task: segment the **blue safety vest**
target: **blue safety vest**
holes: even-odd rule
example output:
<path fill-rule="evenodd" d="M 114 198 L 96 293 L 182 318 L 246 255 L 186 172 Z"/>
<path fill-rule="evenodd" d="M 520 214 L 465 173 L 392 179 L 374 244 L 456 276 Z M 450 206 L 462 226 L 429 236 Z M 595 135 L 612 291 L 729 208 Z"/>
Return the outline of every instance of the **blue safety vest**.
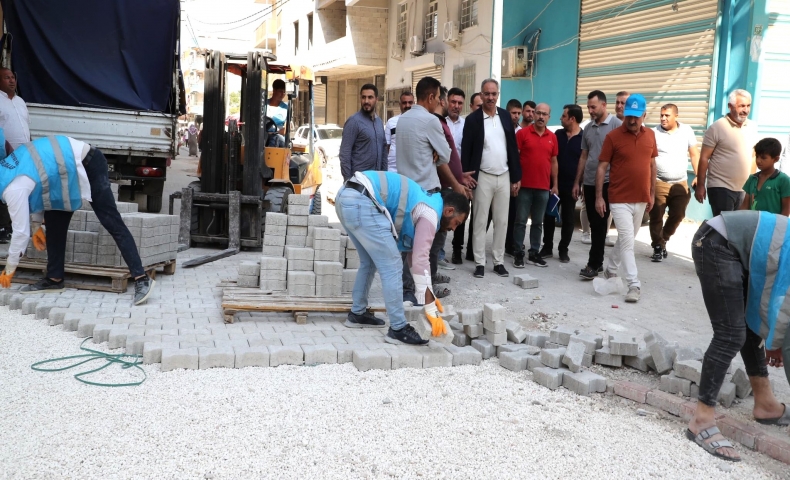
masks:
<path fill-rule="evenodd" d="M 437 213 L 437 231 L 440 225 L 443 209 L 443 200 L 439 193 L 429 194 L 415 182 L 402 175 L 392 172 L 367 171 L 362 173 L 370 180 L 373 187 L 376 200 L 388 211 L 398 234 L 397 244 L 399 251 L 408 252 L 412 250 L 415 231 L 415 226 L 413 222 L 411 212 L 418 203 L 425 203 Z"/>
<path fill-rule="evenodd" d="M 749 284 L 746 309 L 746 318 L 748 327 L 765 340 L 766 348 L 770 350 L 781 349 L 790 318 L 790 298 L 786 298 L 790 283 L 790 231 L 788 217 L 761 211 L 751 249 L 749 263 Z"/>
<path fill-rule="evenodd" d="M 19 176 L 26 176 L 33 180 L 36 185 L 29 198 L 30 213 L 54 210 L 71 211 L 79 210 L 82 205 L 82 198 L 74 154 L 68 136 L 50 136 L 41 138 L 20 146 L 12 153 L 0 161 L 0 198 L 12 181 Z"/>

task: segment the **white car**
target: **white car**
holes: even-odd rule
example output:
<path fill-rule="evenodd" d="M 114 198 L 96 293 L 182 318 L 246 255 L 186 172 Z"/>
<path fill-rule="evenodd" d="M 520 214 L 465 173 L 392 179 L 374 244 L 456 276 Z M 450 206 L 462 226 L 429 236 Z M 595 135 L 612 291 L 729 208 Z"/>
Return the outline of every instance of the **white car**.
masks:
<path fill-rule="evenodd" d="M 322 162 L 322 166 L 326 166 L 329 161 L 338 157 L 343 132 L 342 127 L 335 124 L 326 124 L 324 125 L 314 125 L 314 147 Z M 309 147 L 309 139 L 308 135 L 309 125 L 303 125 L 298 128 L 293 139 L 293 144 L 300 146 Z"/>

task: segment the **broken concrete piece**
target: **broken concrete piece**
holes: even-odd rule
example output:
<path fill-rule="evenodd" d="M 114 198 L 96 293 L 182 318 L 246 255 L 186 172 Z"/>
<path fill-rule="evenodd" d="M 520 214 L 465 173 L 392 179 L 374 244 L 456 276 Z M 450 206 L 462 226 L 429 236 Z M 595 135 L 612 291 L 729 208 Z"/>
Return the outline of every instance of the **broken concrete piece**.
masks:
<path fill-rule="evenodd" d="M 686 361 L 675 362 L 675 367 L 674 374 L 678 377 L 687 379 L 699 385 L 700 381 L 702 366 L 702 362 L 695 360 L 684 360 Z"/>

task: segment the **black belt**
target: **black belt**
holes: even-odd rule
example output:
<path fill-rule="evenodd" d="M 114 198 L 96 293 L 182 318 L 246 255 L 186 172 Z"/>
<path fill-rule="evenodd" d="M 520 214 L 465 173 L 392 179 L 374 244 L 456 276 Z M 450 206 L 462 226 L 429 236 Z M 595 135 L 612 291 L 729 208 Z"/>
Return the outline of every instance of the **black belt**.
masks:
<path fill-rule="evenodd" d="M 352 189 L 357 191 L 364 195 L 367 195 L 367 190 L 365 186 L 361 184 L 350 180 L 346 182 L 345 186 Z"/>
<path fill-rule="evenodd" d="M 88 165 L 94 154 L 98 150 L 95 148 L 91 147 L 88 153 L 84 159 L 83 158 L 82 163 L 84 167 Z"/>
<path fill-rule="evenodd" d="M 441 189 L 440 187 L 436 187 L 436 188 L 429 190 L 427 190 L 427 193 L 432 194 L 437 193 L 441 191 Z"/>

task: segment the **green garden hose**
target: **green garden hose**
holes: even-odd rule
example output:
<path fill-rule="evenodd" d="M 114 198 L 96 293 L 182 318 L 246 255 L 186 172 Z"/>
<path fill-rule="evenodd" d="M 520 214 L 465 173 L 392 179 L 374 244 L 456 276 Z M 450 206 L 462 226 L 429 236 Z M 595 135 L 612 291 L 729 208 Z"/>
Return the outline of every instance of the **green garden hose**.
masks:
<path fill-rule="evenodd" d="M 50 359 L 34 363 L 31 367 L 34 371 L 49 372 L 57 372 L 71 369 L 95 360 L 105 360 L 104 365 L 91 370 L 74 374 L 74 378 L 83 383 L 95 386 L 114 387 L 137 386 L 143 383 L 147 378 L 145 371 L 139 366 L 143 356 L 135 354 L 110 354 L 90 349 L 83 345 L 93 337 L 87 337 L 80 345 L 81 350 L 89 353 L 78 355 Z M 97 372 L 106 368 L 114 364 L 120 364 L 122 369 L 135 368 L 143 373 L 143 378 L 138 382 L 114 384 L 115 383 L 101 383 L 89 381 L 82 378 L 87 375 Z M 76 363 L 64 367 L 56 368 L 42 368 L 40 365 L 72 359 L 85 359 Z M 132 362 L 125 360 L 123 358 L 132 358 L 136 360 Z"/>

